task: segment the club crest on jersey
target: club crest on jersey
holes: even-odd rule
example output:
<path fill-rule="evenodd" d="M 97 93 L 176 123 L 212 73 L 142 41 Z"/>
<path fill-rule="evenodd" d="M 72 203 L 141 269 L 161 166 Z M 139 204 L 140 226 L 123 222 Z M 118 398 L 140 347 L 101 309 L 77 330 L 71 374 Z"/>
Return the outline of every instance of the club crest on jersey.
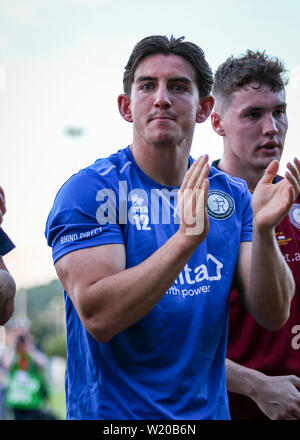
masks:
<path fill-rule="evenodd" d="M 297 228 L 300 229 L 300 204 L 293 204 L 289 212 L 289 215 L 291 223 Z"/>
<path fill-rule="evenodd" d="M 235 209 L 235 203 L 233 198 L 225 192 L 217 190 L 210 190 L 208 196 L 207 207 L 209 216 L 215 219 L 220 220 L 224 220 L 229 218 L 233 213 Z"/>

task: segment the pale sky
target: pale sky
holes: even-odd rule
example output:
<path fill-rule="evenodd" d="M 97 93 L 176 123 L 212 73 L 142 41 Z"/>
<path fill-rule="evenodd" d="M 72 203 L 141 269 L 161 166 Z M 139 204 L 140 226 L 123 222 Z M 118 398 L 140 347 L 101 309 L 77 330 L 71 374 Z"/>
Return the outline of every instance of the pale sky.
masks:
<path fill-rule="evenodd" d="M 51 251 L 48 247 L 44 236 L 45 222 L 59 187 L 77 170 L 130 144 L 132 126 L 122 120 L 117 108 L 117 95 L 122 92 L 123 69 L 135 43 L 146 36 L 156 34 L 183 36 L 201 46 L 213 70 L 231 54 L 237 55 L 248 49 L 260 49 L 283 60 L 290 73 L 290 83 L 287 90 L 289 129 L 281 165 L 282 173 L 286 163 L 299 153 L 297 130 L 298 126 L 298 108 L 300 100 L 300 59 L 299 44 L 300 0 L 254 0 L 247 2 L 240 0 L 216 0 L 212 2 L 196 0 L 179 1 L 175 0 L 129 1 L 117 0 L 0 0 L 0 143 L 1 147 L 0 184 L 5 190 L 7 202 L 7 213 L 4 218 L 3 227 L 18 247 L 4 259 L 20 288 L 48 282 L 56 276 L 52 262 Z M 211 160 L 219 158 L 222 152 L 222 139 L 215 134 L 208 121 L 196 127 L 192 151 L 194 157 L 208 151 Z M 67 126 L 79 126 L 84 128 L 84 137 L 73 139 L 65 135 L 64 131 Z"/>

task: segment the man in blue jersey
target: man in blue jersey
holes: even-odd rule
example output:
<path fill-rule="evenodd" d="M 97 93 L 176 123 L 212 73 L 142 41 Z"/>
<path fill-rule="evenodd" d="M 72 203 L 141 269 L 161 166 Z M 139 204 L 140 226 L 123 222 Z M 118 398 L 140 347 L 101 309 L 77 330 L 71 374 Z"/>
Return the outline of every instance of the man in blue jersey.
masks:
<path fill-rule="evenodd" d="M 14 307 L 14 300 L 16 288 L 14 280 L 10 273 L 8 271 L 3 259 L 3 256 L 10 252 L 15 246 L 0 226 L 0 325 L 4 325 L 10 318 L 13 313 Z M 2 224 L 3 218 L 6 211 L 5 195 L 3 190 L 0 186 L 0 225 Z"/>
<path fill-rule="evenodd" d="M 285 215 L 299 191 L 298 164 L 293 164 L 285 179 L 276 186 L 274 192 L 265 191 L 279 168 L 275 161 L 269 166 L 252 199 L 255 227 L 252 239 L 252 216 L 249 192 L 245 183 L 209 166 L 207 154 L 195 161 L 189 156 L 195 124 L 204 122 L 210 114 L 214 102 L 211 96 L 212 73 L 201 49 L 195 44 L 171 37 L 153 36 L 141 40 L 134 48 L 124 72 L 124 92 L 118 99 L 120 114 L 133 128 L 133 140 L 130 146 L 78 172 L 65 183 L 57 195 L 47 221 L 46 234 L 58 275 L 65 289 L 68 356 L 66 378 L 67 419 L 229 419 L 226 387 L 225 364 L 228 312 L 228 296 L 233 279 L 241 288 L 244 302 L 255 318 L 266 327 L 274 329 L 281 327 L 287 318 L 294 291 L 294 282 L 287 265 L 277 248 L 272 228 Z"/>

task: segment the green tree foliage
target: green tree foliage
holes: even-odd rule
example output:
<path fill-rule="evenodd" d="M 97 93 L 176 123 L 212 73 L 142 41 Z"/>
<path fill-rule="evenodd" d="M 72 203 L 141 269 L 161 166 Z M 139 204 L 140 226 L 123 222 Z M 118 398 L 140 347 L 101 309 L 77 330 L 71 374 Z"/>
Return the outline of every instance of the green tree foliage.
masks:
<path fill-rule="evenodd" d="M 45 351 L 48 356 L 58 356 L 62 357 L 66 360 L 66 334 L 64 331 L 63 333 L 48 338 L 45 344 Z"/>
<path fill-rule="evenodd" d="M 39 314 L 43 313 L 47 308 L 49 304 L 53 298 L 57 297 L 63 300 L 63 289 L 59 281 L 60 280 L 52 280 L 49 284 L 38 286 L 33 287 L 27 290 L 27 306 L 28 316 L 31 321 L 35 320 Z"/>
<path fill-rule="evenodd" d="M 54 280 L 45 285 L 35 286 L 26 290 L 20 289 L 16 296 L 19 297 L 20 303 L 26 303 L 27 316 L 30 321 L 30 330 L 38 346 L 44 350 L 50 356 L 61 356 L 66 358 L 66 331 L 65 326 L 64 303 L 63 289 L 58 279 Z"/>

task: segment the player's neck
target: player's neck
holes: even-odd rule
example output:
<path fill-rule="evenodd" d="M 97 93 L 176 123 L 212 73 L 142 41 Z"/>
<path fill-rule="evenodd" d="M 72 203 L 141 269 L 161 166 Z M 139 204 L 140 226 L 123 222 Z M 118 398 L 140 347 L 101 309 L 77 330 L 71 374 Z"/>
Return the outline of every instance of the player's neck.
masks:
<path fill-rule="evenodd" d="M 178 147 L 157 146 L 147 145 L 147 148 L 142 148 L 133 143 L 130 148 L 131 151 L 137 164 L 142 170 L 142 171 L 152 179 L 162 185 L 171 186 L 180 186 L 188 168 L 189 160 L 189 152 L 182 148 Z"/>
<path fill-rule="evenodd" d="M 254 190 L 257 184 L 263 175 L 265 170 L 251 168 L 247 165 L 240 162 L 238 163 L 227 159 L 224 155 L 219 162 L 218 166 L 221 170 L 234 177 L 237 177 L 245 180 L 250 190 Z"/>

